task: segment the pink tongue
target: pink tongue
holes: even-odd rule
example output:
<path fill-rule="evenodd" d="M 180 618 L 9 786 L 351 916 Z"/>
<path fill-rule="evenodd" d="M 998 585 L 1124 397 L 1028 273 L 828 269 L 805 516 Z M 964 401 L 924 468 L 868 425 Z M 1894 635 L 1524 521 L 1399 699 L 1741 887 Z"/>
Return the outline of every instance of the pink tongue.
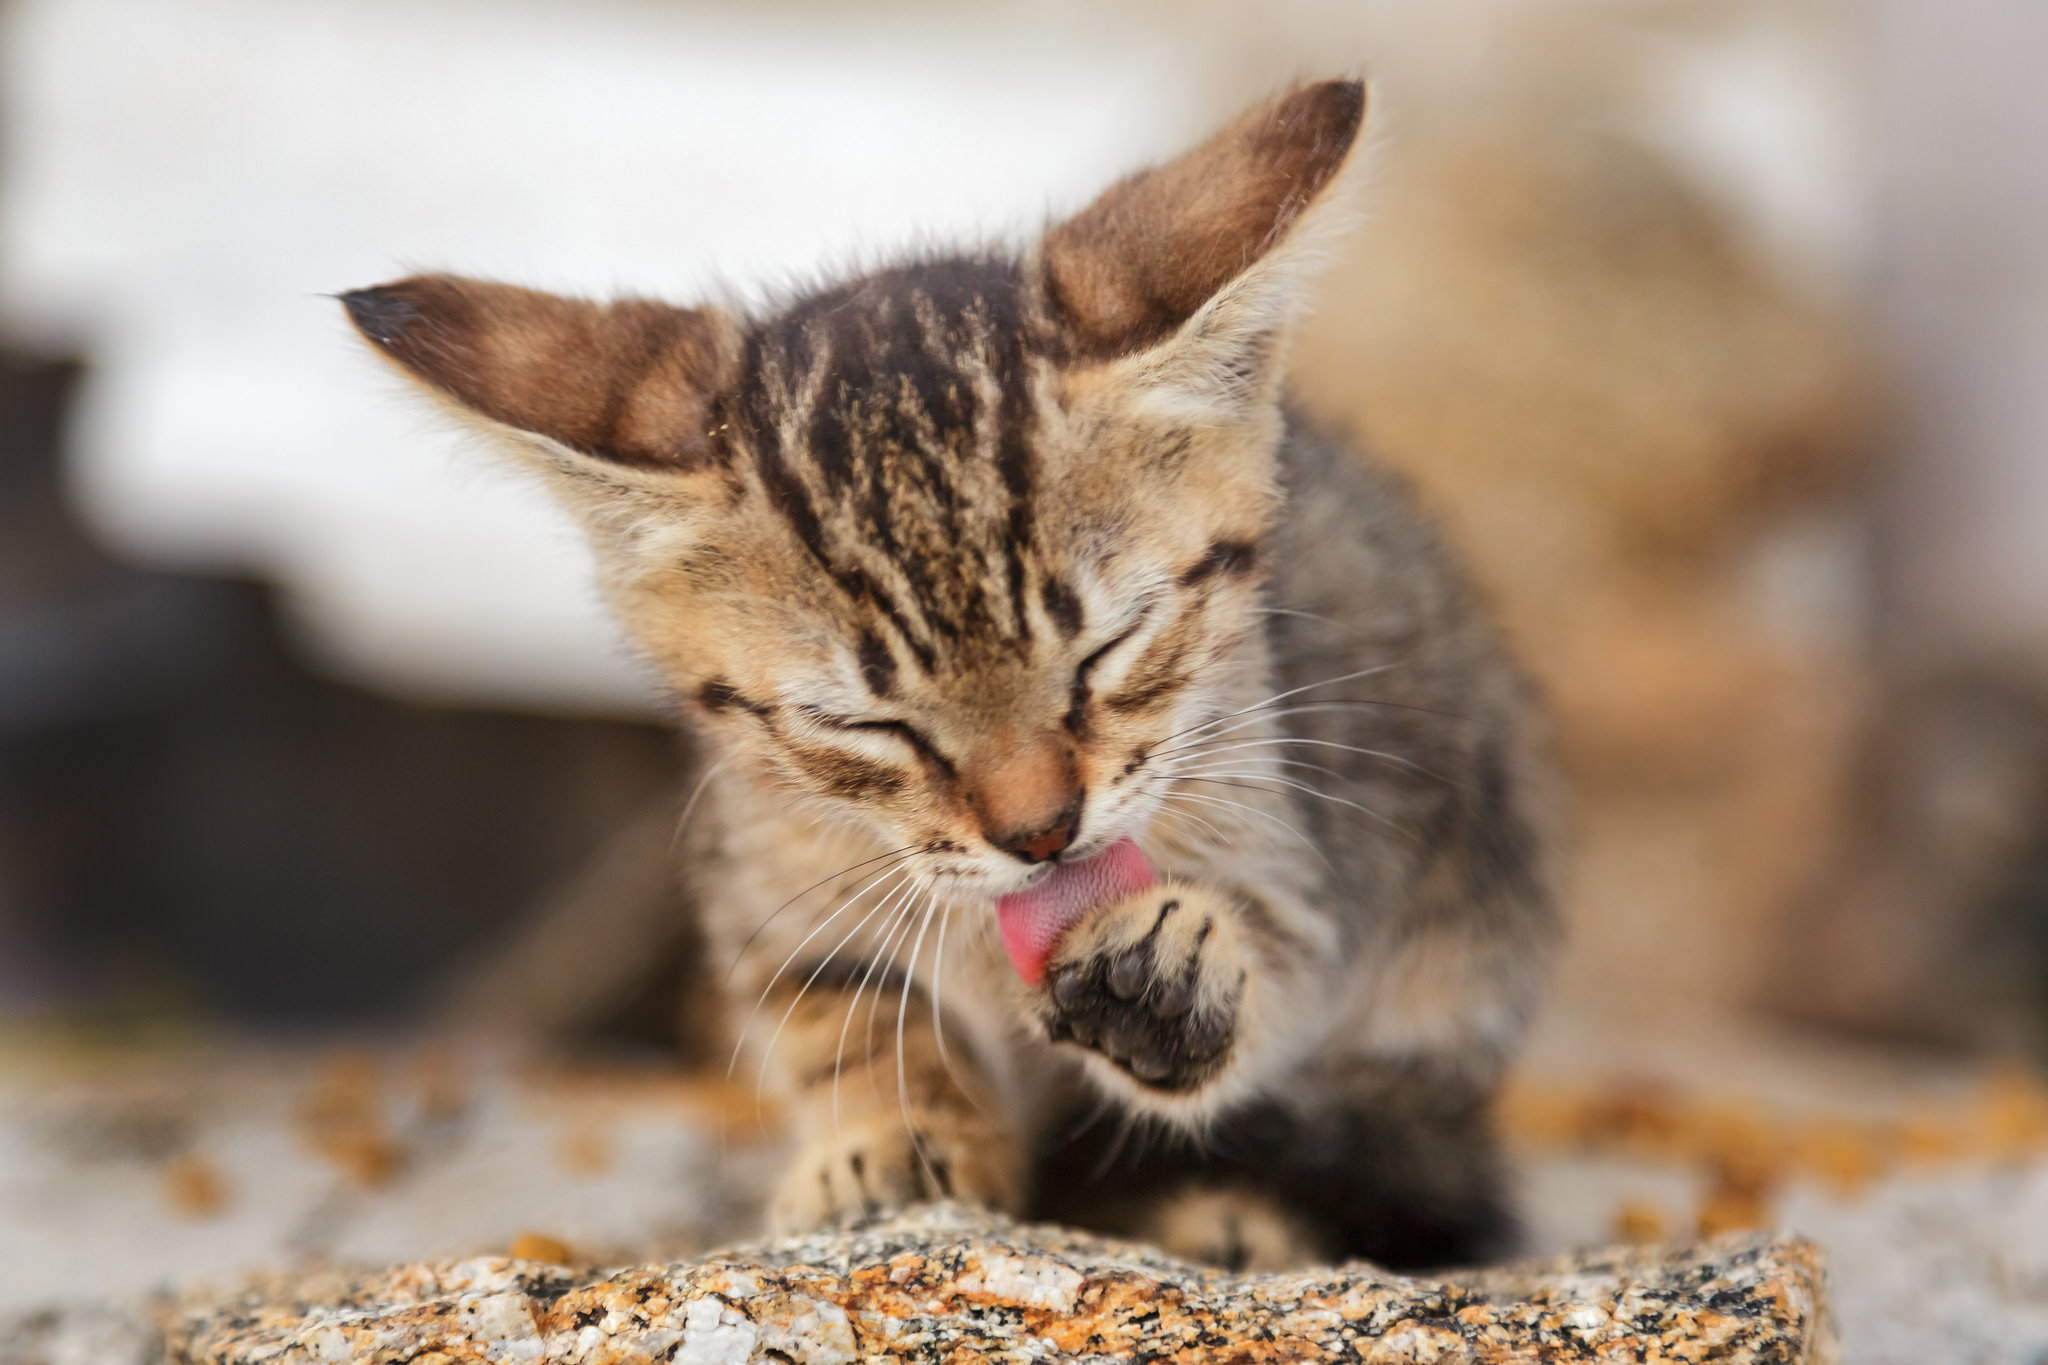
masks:
<path fill-rule="evenodd" d="M 1052 871 L 1029 889 L 1001 897 L 997 902 L 999 925 L 1006 950 L 1021 979 L 1035 986 L 1042 978 L 1046 961 L 1069 928 L 1091 909 L 1123 899 L 1152 885 L 1156 877 L 1149 861 L 1128 836 L 1084 861 L 1056 864 Z"/>

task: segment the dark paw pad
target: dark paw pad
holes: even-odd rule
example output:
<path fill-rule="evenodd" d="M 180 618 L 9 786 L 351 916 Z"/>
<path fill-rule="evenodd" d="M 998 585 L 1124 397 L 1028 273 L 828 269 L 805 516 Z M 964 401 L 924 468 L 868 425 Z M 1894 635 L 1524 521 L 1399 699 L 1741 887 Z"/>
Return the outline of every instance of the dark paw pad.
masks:
<path fill-rule="evenodd" d="M 1214 925 L 1205 918 L 1186 933 L 1162 935 L 1161 930 L 1184 906 L 1171 897 L 1158 905 L 1151 929 L 1134 943 L 1107 942 L 1053 965 L 1047 979 L 1048 1031 L 1054 1041 L 1072 1042 L 1103 1054 L 1139 1082 L 1163 1092 L 1185 1092 L 1199 1088 L 1221 1068 L 1234 1038 L 1241 975 L 1233 973 L 1227 990 L 1216 987 L 1214 965 L 1205 960 Z"/>

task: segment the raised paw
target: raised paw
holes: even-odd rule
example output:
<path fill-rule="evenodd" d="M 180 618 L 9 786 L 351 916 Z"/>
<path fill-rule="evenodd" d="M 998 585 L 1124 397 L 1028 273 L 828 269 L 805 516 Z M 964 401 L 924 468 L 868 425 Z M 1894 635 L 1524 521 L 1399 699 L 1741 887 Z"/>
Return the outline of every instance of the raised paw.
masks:
<path fill-rule="evenodd" d="M 1223 1068 L 1233 1042 L 1245 976 L 1230 905 L 1215 893 L 1199 887 L 1161 885 L 1091 914 L 1065 937 L 1048 963 L 1041 1008 L 1050 1039 L 1095 1050 L 1148 1088 L 1177 1094 L 1197 1090 Z"/>
<path fill-rule="evenodd" d="M 822 1133 L 804 1144 L 783 1176 L 768 1208 L 768 1225 L 776 1233 L 801 1231 L 858 1218 L 870 1218 L 922 1200 L 949 1199 L 1009 1211 L 1016 1200 L 1011 1144 L 997 1134 L 970 1132 L 971 1125 L 912 1112 L 908 1126 L 902 1114 L 892 1109 Z"/>

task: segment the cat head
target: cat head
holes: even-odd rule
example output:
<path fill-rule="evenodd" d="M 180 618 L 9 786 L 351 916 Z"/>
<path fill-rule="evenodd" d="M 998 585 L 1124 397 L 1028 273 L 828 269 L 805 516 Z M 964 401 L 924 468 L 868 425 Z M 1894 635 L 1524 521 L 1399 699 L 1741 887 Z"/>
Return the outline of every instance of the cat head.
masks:
<path fill-rule="evenodd" d="M 1051 859 L 1084 857 L 1132 831 L 1158 803 L 1146 760 L 1187 726 L 1216 714 L 1238 646 L 1255 625 L 1263 539 L 1277 512 L 1280 358 L 1304 274 L 1302 221 L 1342 167 L 1364 114 L 1358 82 L 1305 86 L 1244 116 L 1177 161 L 1127 177 L 1023 253 L 932 258 L 844 281 L 761 319 L 636 299 L 600 304 L 448 276 L 420 276 L 342 296 L 357 329 L 409 376 L 537 467 L 591 536 L 605 593 L 631 635 L 731 756 L 826 811 L 863 820 L 967 894 L 1006 894 Z"/>

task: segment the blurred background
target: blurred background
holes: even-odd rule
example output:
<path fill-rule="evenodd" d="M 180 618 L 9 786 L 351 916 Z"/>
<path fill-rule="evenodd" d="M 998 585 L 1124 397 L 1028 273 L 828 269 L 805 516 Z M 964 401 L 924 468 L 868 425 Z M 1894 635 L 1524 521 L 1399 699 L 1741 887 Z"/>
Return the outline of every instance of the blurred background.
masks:
<path fill-rule="evenodd" d="M 1374 82 L 1356 231 L 1333 262 L 1294 361 L 1300 397 L 1412 478 L 1471 564 L 1548 698 L 1567 798 L 1569 951 L 1507 1118 L 1525 1165 L 1539 1247 L 1783 1223 L 1829 1244 L 1855 1358 L 2036 1359 L 2048 1339 L 2048 517 L 2048 10 L 2028 0 L 1321 0 L 833 5 L 642 0 L 5 0 L 0 23 L 0 1313 L 285 1260 L 499 1250 L 523 1230 L 584 1250 L 702 1244 L 742 1218 L 756 1107 L 687 1072 L 710 1055 L 685 919 L 648 869 L 670 837 L 686 743 L 599 609 L 582 546 L 538 493 L 447 433 L 353 342 L 327 293 L 437 267 L 565 290 L 753 298 L 925 239 L 1011 240 L 1294 78 L 1362 69 Z M 570 959 L 603 989 L 557 1000 L 546 982 Z M 46 1350 L 26 1318 L 0 1328 L 0 1352 Z"/>

